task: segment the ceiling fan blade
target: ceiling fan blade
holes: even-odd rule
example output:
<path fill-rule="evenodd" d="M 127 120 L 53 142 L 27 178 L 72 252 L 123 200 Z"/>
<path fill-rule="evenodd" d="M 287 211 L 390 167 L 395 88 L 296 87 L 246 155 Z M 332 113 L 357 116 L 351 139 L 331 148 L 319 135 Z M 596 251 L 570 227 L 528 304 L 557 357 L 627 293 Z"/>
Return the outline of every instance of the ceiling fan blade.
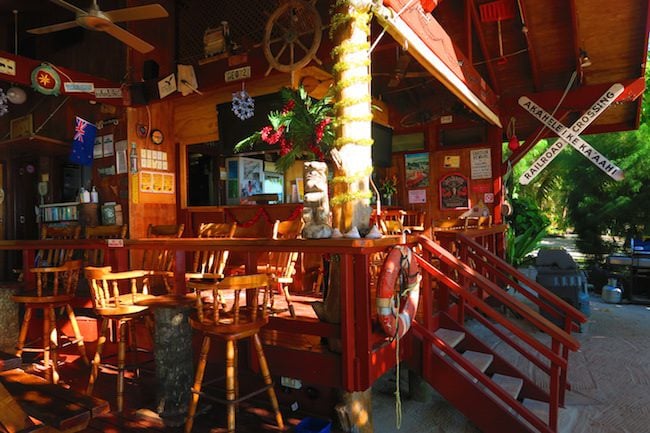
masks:
<path fill-rule="evenodd" d="M 71 11 L 78 15 L 86 15 L 87 13 L 88 12 L 78 7 L 63 0 L 51 0 L 49 1 Z"/>
<path fill-rule="evenodd" d="M 34 34 L 44 34 L 63 30 L 71 28 L 78 26 L 77 21 L 68 21 L 70 22 L 65 22 L 46 26 L 37 28 L 25 30 L 29 33 Z"/>
<path fill-rule="evenodd" d="M 107 23 L 105 27 L 102 27 L 102 30 L 136 50 L 142 53 L 146 53 L 152 51 L 155 47 L 152 45 L 124 29 L 112 23 Z"/>
<path fill-rule="evenodd" d="M 102 12 L 113 22 L 120 22 L 151 19 L 162 18 L 169 16 L 168 12 L 159 4 L 151 4 L 149 5 L 132 7 Z"/>

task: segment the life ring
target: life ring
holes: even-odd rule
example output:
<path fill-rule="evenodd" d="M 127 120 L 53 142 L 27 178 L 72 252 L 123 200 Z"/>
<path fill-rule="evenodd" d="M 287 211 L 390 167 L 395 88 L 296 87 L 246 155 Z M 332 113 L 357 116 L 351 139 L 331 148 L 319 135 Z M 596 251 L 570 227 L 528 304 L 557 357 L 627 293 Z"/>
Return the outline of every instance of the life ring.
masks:
<path fill-rule="evenodd" d="M 410 249 L 404 246 L 396 246 L 388 254 L 379 275 L 376 299 L 376 304 L 378 319 L 385 333 L 393 339 L 400 339 L 407 333 L 416 314 L 419 302 L 420 284 L 421 279 L 420 268 Z M 396 283 L 398 286 L 396 292 Z"/>

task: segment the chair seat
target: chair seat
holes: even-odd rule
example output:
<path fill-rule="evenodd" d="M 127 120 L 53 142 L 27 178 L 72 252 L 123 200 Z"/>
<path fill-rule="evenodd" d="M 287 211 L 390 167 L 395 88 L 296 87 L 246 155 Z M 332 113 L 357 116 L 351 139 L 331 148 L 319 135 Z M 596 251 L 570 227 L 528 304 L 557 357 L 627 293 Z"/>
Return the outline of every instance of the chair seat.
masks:
<path fill-rule="evenodd" d="M 12 300 L 18 303 L 22 303 L 30 305 L 36 305 L 45 306 L 50 305 L 54 307 L 58 306 L 62 306 L 71 302 L 75 296 L 70 294 L 64 294 L 48 296 L 38 296 L 36 292 L 32 291 L 30 292 L 18 293 L 12 296 Z"/>
<path fill-rule="evenodd" d="M 94 308 L 95 313 L 100 316 L 112 319 L 121 319 L 140 316 L 149 308 L 145 306 L 124 304 L 118 307 L 110 306 L 105 308 L 99 307 Z"/>
<path fill-rule="evenodd" d="M 264 316 L 258 315 L 255 320 L 250 320 L 250 315 L 240 311 L 239 323 L 235 324 L 231 313 L 220 313 L 219 322 L 215 323 L 212 319 L 207 319 L 210 315 L 211 311 L 205 311 L 203 321 L 200 320 L 196 312 L 190 314 L 190 324 L 192 328 L 205 334 L 213 335 L 226 340 L 237 340 L 252 336 L 260 331 L 260 329 L 268 323 L 268 316 Z"/>

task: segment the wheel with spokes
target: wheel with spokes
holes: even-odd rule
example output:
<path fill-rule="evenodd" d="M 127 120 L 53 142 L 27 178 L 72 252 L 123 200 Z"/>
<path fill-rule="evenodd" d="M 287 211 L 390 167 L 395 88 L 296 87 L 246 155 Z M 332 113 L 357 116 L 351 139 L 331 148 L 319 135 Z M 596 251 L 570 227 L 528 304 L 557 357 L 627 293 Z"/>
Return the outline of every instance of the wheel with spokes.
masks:
<path fill-rule="evenodd" d="M 314 57 L 320 45 L 322 34 L 322 21 L 318 12 L 314 5 L 314 0 L 307 1 L 301 0 L 288 0 L 283 3 L 270 15 L 265 27 L 263 50 L 270 67 L 269 69 L 274 68 L 282 72 L 291 72 L 306 66 Z"/>

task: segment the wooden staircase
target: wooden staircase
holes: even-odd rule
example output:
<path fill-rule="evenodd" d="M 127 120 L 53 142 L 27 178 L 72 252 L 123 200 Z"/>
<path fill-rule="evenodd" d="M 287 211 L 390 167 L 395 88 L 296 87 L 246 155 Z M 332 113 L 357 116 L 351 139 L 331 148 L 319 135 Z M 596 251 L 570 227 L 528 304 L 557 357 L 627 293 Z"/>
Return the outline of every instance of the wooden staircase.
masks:
<path fill-rule="evenodd" d="M 412 324 L 411 337 L 421 342 L 416 353 L 421 354 L 421 362 L 415 362 L 415 370 L 444 397 L 485 433 L 555 433 L 568 430 L 570 417 L 563 408 L 565 391 L 570 388 L 567 382 L 568 352 L 577 350 L 579 345 L 570 332 L 587 318 L 564 301 L 554 299 L 554 295 L 519 273 L 509 265 L 471 241 L 456 244 L 454 254 L 426 237 L 420 237 L 421 252 L 417 257 L 425 276 L 425 284 L 430 284 L 439 308 L 433 316 L 420 318 Z M 535 290 L 539 308 L 553 308 L 566 319 L 564 330 L 546 319 L 537 311 L 510 294 L 497 283 L 495 276 L 507 277 L 516 288 L 524 285 Z M 495 336 L 534 366 L 523 371 L 492 349 L 479 337 L 465 326 L 468 317 L 474 318 L 473 325 L 484 326 Z M 540 386 L 532 379 L 532 369 L 548 375 L 548 386 Z M 533 336 L 537 331 L 551 337 L 551 343 L 544 343 Z M 504 315 L 506 310 L 514 312 L 521 320 L 511 320 Z M 531 326 L 537 330 L 531 334 Z"/>

